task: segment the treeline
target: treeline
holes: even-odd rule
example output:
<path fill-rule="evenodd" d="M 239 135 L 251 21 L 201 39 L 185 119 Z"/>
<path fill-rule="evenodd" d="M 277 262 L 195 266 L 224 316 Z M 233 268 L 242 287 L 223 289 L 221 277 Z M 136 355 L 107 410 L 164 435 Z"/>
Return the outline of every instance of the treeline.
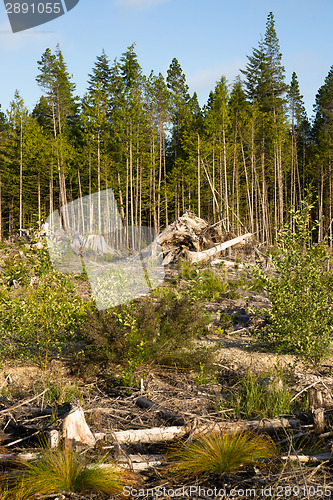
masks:
<path fill-rule="evenodd" d="M 307 118 L 296 74 L 286 84 L 279 44 L 274 24 L 274 15 L 269 13 L 265 34 L 248 59 L 248 63 L 234 83 L 230 85 L 222 75 L 203 109 L 199 105 L 196 93 L 191 96 L 181 67 L 176 59 L 172 60 L 165 79 L 163 74 L 144 76 L 133 45 L 112 63 L 104 52 L 98 57 L 89 77 L 86 94 L 81 98 L 75 96 L 75 87 L 58 45 L 55 54 L 48 48 L 38 61 L 39 73 L 36 80 L 44 93 L 32 112 L 27 109 L 21 96 L 17 90 L 7 113 L 0 116 L 0 237 L 6 237 L 22 229 L 39 226 L 50 212 L 77 198 L 109 187 L 113 188 L 124 224 L 154 226 L 157 231 L 188 209 L 213 222 L 223 219 L 225 230 L 238 234 L 246 230 L 255 233 L 260 241 L 272 242 L 281 224 L 292 220 L 290 209 L 298 209 L 309 185 L 317 196 L 316 217 L 319 221 L 318 239 L 333 235 L 332 223 L 333 183 L 332 161 L 333 145 L 333 65 L 315 98 L 315 118 L 311 124 Z"/>

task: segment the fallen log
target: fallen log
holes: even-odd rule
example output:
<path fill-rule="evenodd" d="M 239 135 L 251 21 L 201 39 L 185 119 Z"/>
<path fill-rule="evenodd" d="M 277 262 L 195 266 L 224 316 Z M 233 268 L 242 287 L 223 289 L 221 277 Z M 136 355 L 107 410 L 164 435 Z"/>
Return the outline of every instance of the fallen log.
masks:
<path fill-rule="evenodd" d="M 222 251 L 237 244 L 242 243 L 248 238 L 252 237 L 252 233 L 248 233 L 244 235 L 234 238 L 233 239 L 217 245 L 213 247 L 203 251 L 194 252 L 192 251 L 186 250 L 185 255 L 187 259 L 193 263 L 197 263 L 203 261 L 208 260 Z"/>
<path fill-rule="evenodd" d="M 281 459 L 287 461 L 285 460 L 295 461 L 303 463 L 314 462 L 320 462 L 327 461 L 331 462 L 333 461 L 333 457 L 331 452 L 324 452 L 326 453 L 322 453 L 314 455 L 297 455 L 297 454 L 282 456 Z"/>
<path fill-rule="evenodd" d="M 125 444 L 154 443 L 169 441 L 189 435 L 193 437 L 204 433 L 221 431 L 236 432 L 247 430 L 259 432 L 274 433 L 278 430 L 285 429 L 296 429 L 299 425 L 298 419 L 290 419 L 282 418 L 280 419 L 274 419 L 246 421 L 219 423 L 206 422 L 207 424 L 194 427 L 186 426 L 161 427 L 146 429 L 120 431 L 116 431 L 111 434 L 111 439 L 116 443 L 120 445 Z"/>
<path fill-rule="evenodd" d="M 135 472 L 138 471 L 146 470 L 153 467 L 158 467 L 166 463 L 166 455 L 160 454 L 145 455 L 137 454 L 130 454 L 125 457 L 121 457 L 117 459 L 117 465 L 125 468 Z"/>
<path fill-rule="evenodd" d="M 0 456 L 0 464 L 11 464 L 19 462 L 30 462 L 35 460 L 41 456 L 41 453 L 29 452 L 23 452 L 21 453 L 1 453 Z"/>
<path fill-rule="evenodd" d="M 245 265 L 241 263 L 233 262 L 235 261 L 230 261 L 222 259 L 217 259 L 209 263 L 213 266 L 223 266 L 223 267 L 228 269 L 231 268 L 236 268 L 240 270 L 241 270 L 245 269 Z"/>
<path fill-rule="evenodd" d="M 116 468 L 126 469 L 132 471 L 137 472 L 162 465 L 165 462 L 166 456 L 161 454 L 159 455 L 129 455 L 123 458 L 119 458 L 115 464 L 110 463 L 92 464 L 87 465 L 87 469 L 109 469 L 113 470 Z M 41 458 L 43 454 L 39 452 L 24 452 L 20 453 L 14 453 L 0 454 L 0 465 L 16 465 L 19 463 L 31 463 Z"/>

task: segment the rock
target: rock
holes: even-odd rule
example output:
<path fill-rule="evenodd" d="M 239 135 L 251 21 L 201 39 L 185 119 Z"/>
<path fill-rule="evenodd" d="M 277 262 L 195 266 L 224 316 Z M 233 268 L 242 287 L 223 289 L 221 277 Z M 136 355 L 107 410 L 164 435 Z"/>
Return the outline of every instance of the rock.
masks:
<path fill-rule="evenodd" d="M 275 392 L 282 391 L 284 387 L 284 386 L 283 382 L 281 378 L 272 376 L 269 376 L 262 380 L 262 387 L 268 392 Z"/>

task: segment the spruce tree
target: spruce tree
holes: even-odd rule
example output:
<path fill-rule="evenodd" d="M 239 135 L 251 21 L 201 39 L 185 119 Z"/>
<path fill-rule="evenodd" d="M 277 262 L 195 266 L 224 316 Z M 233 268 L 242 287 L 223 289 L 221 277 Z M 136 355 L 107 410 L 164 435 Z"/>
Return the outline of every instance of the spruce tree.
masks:
<path fill-rule="evenodd" d="M 51 110 L 55 156 L 58 170 L 59 186 L 59 202 L 60 206 L 65 206 L 64 224 L 66 228 L 69 226 L 69 219 L 67 209 L 66 173 L 74 156 L 74 150 L 70 132 L 78 107 L 74 96 L 75 84 L 73 84 L 62 54 L 58 44 L 54 55 L 49 48 L 43 53 L 40 62 L 38 60 L 39 74 L 35 79 L 44 91 L 47 103 Z"/>
<path fill-rule="evenodd" d="M 187 108 L 190 100 L 189 89 L 187 84 L 185 75 L 177 59 L 174 57 L 167 72 L 166 81 L 170 96 L 170 109 L 172 124 L 172 136 L 170 144 L 170 170 L 173 170 L 171 177 L 174 188 L 174 197 L 175 217 L 179 217 L 181 208 L 184 208 L 184 198 L 181 186 L 183 176 L 182 171 L 185 154 L 182 148 L 182 138 L 186 120 Z"/>
<path fill-rule="evenodd" d="M 284 106 L 284 95 L 287 90 L 287 86 L 284 80 L 285 69 L 281 61 L 282 57 L 276 32 L 273 13 L 270 12 L 267 19 L 266 28 L 264 37 L 259 43 L 259 47 L 254 49 L 252 56 L 247 56 L 249 61 L 245 70 L 240 71 L 246 76 L 245 85 L 249 99 L 253 102 L 258 102 L 262 110 L 266 112 L 273 111 L 274 114 Z"/>
<path fill-rule="evenodd" d="M 313 128 L 314 150 L 316 169 L 313 173 L 316 182 L 318 186 L 319 197 L 318 204 L 318 218 L 320 222 L 319 228 L 318 239 L 320 241 L 324 235 L 325 231 L 323 218 L 328 219 L 328 228 L 330 236 L 333 237 L 333 232 L 332 228 L 333 214 L 332 208 L 333 200 L 333 107 L 333 66 L 332 66 L 323 84 L 318 91 L 315 102 L 314 109 L 316 113 Z"/>

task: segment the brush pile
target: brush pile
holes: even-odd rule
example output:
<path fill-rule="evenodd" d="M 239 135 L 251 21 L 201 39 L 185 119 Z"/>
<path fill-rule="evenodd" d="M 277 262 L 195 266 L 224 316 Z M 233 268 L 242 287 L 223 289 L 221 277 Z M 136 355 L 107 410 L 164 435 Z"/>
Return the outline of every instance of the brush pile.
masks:
<path fill-rule="evenodd" d="M 163 265 L 168 265 L 177 262 L 179 258 L 185 258 L 192 262 L 206 261 L 216 257 L 227 248 L 244 246 L 246 240 L 252 237 L 252 233 L 247 233 L 241 236 L 236 237 L 234 233 L 228 233 L 223 230 L 223 220 L 209 226 L 208 222 L 200 218 L 191 212 L 185 212 L 182 216 L 178 218 L 171 224 L 159 235 L 158 240 L 163 249 L 164 255 Z"/>

